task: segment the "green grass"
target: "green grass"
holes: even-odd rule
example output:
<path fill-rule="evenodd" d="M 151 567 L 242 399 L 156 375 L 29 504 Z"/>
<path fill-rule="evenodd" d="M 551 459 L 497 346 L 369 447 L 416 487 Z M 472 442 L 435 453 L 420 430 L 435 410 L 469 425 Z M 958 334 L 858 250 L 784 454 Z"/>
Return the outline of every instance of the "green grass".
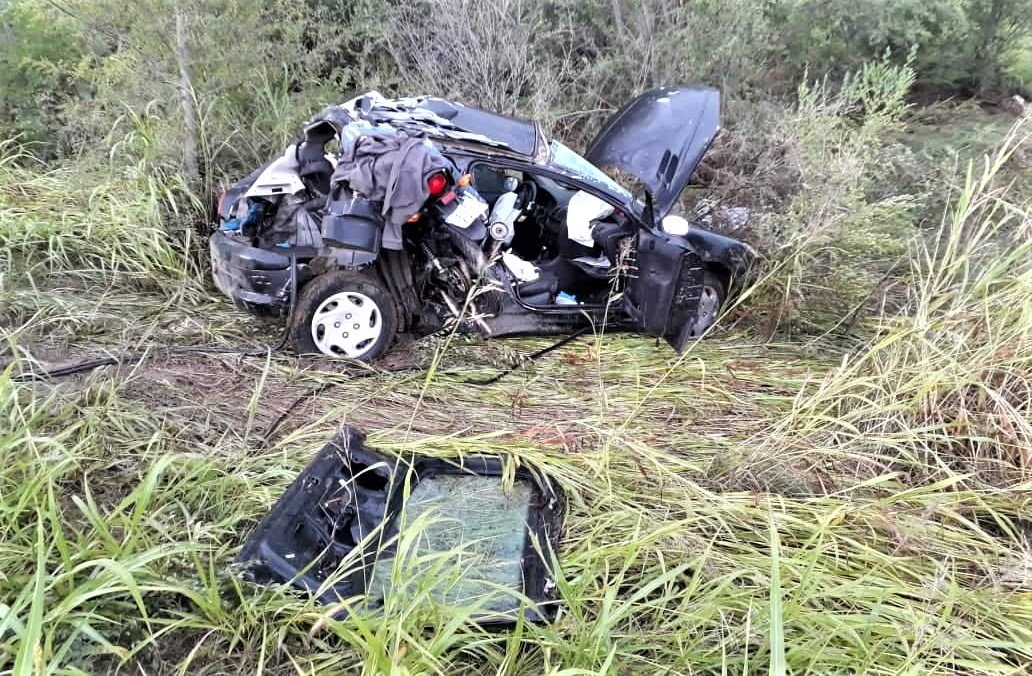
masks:
<path fill-rule="evenodd" d="M 1027 88 L 1032 87 L 1032 37 L 1025 37 L 1014 47 L 1009 55 L 1009 63 L 1006 69 L 1006 74 L 1021 86 Z"/>
<path fill-rule="evenodd" d="M 1032 553 L 1028 517 L 1032 503 L 1032 254 L 1028 205 L 996 182 L 1002 156 L 988 171 L 977 165 L 936 232 L 911 257 L 913 283 L 902 312 L 879 319 L 862 347 L 760 341 L 744 324 L 695 344 L 682 358 L 652 340 L 630 335 L 587 336 L 487 388 L 470 387 L 463 379 L 492 373 L 550 340 L 424 341 L 401 347 L 394 360 L 437 366 L 432 376 L 414 370 L 354 380 L 339 363 L 284 355 L 248 359 L 223 355 L 168 356 L 50 383 L 15 383 L 12 364 L 0 376 L 0 671 L 14 673 L 665 673 L 1026 673 L 1032 666 Z M 389 600 L 380 615 L 361 610 L 341 620 L 305 598 L 241 583 L 228 565 L 246 534 L 342 421 L 370 431 L 369 444 L 389 454 L 491 454 L 548 471 L 569 495 L 567 527 L 555 573 L 564 604 L 556 622 L 489 634 L 469 622 L 476 609 Z M 276 329 L 242 317 L 204 287 L 172 251 L 154 250 L 124 261 L 104 255 L 114 247 L 138 251 L 131 227 L 96 230 L 88 241 L 42 220 L 33 204 L 57 205 L 55 176 L 19 169 L 19 181 L 38 190 L 27 206 L 23 191 L 0 188 L 0 234 L 17 274 L 0 279 L 4 342 L 8 355 L 51 362 L 146 345 L 200 342 L 275 343 Z M 327 382 L 335 387 L 305 402 L 270 436 L 272 423 L 303 394 Z M 66 218 L 99 218 L 81 192 L 71 198 Z M 145 195 L 129 211 L 153 209 L 156 197 Z"/>

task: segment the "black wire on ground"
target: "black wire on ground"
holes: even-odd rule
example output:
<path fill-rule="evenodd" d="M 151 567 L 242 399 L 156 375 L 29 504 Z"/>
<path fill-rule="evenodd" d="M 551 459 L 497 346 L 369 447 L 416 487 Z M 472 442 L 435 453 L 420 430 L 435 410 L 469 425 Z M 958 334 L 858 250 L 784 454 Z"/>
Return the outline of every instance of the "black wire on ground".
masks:
<path fill-rule="evenodd" d="M 520 369 L 526 364 L 534 361 L 544 356 L 553 351 L 561 348 L 570 342 L 584 334 L 590 330 L 591 326 L 584 326 L 554 343 L 533 353 L 520 361 L 515 365 L 505 370 L 500 372 L 489 378 L 483 379 L 468 378 L 461 381 L 462 384 L 468 384 L 478 386 L 485 386 L 494 384 L 513 372 Z"/>
<path fill-rule="evenodd" d="M 155 348 L 143 351 L 85 361 L 58 368 L 35 372 L 13 374 L 12 382 L 23 382 L 40 381 L 88 372 L 104 366 L 125 364 L 159 356 L 167 356 L 179 354 L 230 354 L 244 356 L 261 356 L 279 352 L 287 347 L 293 325 L 297 301 L 296 254 L 291 253 L 290 295 L 285 329 L 279 341 L 274 345 L 261 348 L 247 348 L 216 346 L 178 346 Z M 487 386 L 498 382 L 513 372 L 555 350 L 559 349 L 589 330 L 591 326 L 585 326 L 554 343 L 523 358 L 517 364 L 486 379 L 466 378 L 461 383 L 477 386 Z M 293 403 L 273 424 L 265 435 L 266 440 L 273 433 L 290 412 L 310 397 L 323 393 L 337 383 L 326 383 L 308 392 Z M 353 378 L 362 378 L 383 374 L 419 370 L 418 366 L 413 365 L 393 369 L 360 371 L 349 375 Z M 443 375 L 456 375 L 453 370 Z"/>
<path fill-rule="evenodd" d="M 85 361 L 58 368 L 37 372 L 19 373 L 12 376 L 12 381 L 17 382 L 39 381 L 68 376 L 93 370 L 100 367 L 141 361 L 146 358 L 179 354 L 233 354 L 243 356 L 260 356 L 282 351 L 288 344 L 293 323 L 297 299 L 297 277 L 296 254 L 291 253 L 290 293 L 286 325 L 279 341 L 274 345 L 261 348 L 248 348 L 216 346 L 178 346 L 155 348 L 137 352 Z"/>
<path fill-rule="evenodd" d="M 526 365 L 564 346 L 588 331 L 592 327 L 586 326 L 566 336 L 558 341 L 523 358 L 515 365 L 486 379 L 462 379 L 460 383 L 478 386 L 486 386 L 494 384 Z M 284 421 L 302 404 L 312 398 L 323 394 L 341 383 L 335 381 L 323 383 L 306 392 L 293 401 L 277 418 L 268 428 L 262 438 L 262 443 L 267 446 L 269 441 Z M 408 365 L 384 370 L 372 370 L 354 374 L 352 378 L 361 378 L 384 374 L 390 374 L 420 370 L 418 365 Z M 444 371 L 440 375 L 456 375 L 458 371 Z"/>
<path fill-rule="evenodd" d="M 181 354 L 230 354 L 244 356 L 261 356 L 279 352 L 287 347 L 293 326 L 297 301 L 296 254 L 291 254 L 290 295 L 286 325 L 279 341 L 274 345 L 261 348 L 246 348 L 215 346 L 176 346 L 159 348 L 90 360 L 40 372 L 17 373 L 10 378 L 15 382 L 40 381 L 69 376 L 94 370 L 101 367 L 141 361 L 148 358 Z M 587 332 L 591 327 L 585 326 L 522 359 L 513 366 L 485 379 L 466 378 L 460 383 L 477 386 L 488 386 L 496 383 L 524 366 L 564 346 Z M 291 413 L 310 398 L 321 395 L 339 383 L 328 382 L 310 390 L 296 399 L 270 426 L 262 438 L 263 444 L 268 445 L 269 440 Z M 373 369 L 347 374 L 353 379 L 419 370 L 418 365 L 409 365 L 388 369 Z M 441 375 L 457 375 L 457 371 L 447 371 Z"/>
<path fill-rule="evenodd" d="M 12 377 L 13 382 L 24 382 L 62 377 L 92 370 L 107 365 L 116 365 L 164 354 L 204 353 L 209 354 L 236 354 L 244 356 L 258 356 L 280 351 L 286 346 L 292 320 L 288 314 L 288 325 L 279 344 L 261 349 L 242 349 L 211 346 L 187 346 L 159 349 L 127 355 L 97 359 L 39 373 L 27 373 L 17 374 Z M 526 365 L 564 346 L 585 333 L 591 327 L 584 327 L 556 342 L 529 355 L 513 366 L 485 379 L 464 378 L 460 383 L 478 386 L 486 386 L 494 384 Z M 340 383 L 335 381 L 321 384 L 298 397 L 269 427 L 262 438 L 262 444 L 267 446 L 272 437 L 287 418 L 305 401 L 325 393 Z M 419 365 L 408 365 L 384 370 L 368 370 L 349 374 L 352 380 L 380 375 L 420 370 Z M 446 371 L 441 375 L 455 375 L 457 371 Z"/>
<path fill-rule="evenodd" d="M 262 348 L 236 348 L 216 346 L 184 346 L 160 348 L 85 361 L 59 368 L 42 371 L 16 374 L 10 378 L 15 382 L 40 381 L 68 376 L 93 370 L 104 366 L 125 364 L 159 356 L 168 356 L 178 354 L 230 354 L 244 356 L 261 356 L 282 351 L 285 348 L 290 329 L 290 318 L 283 338 L 277 345 Z M 462 384 L 485 386 L 494 384 L 526 364 L 562 347 L 588 331 L 590 327 L 583 327 L 556 342 L 529 355 L 513 366 L 485 379 L 468 378 L 461 381 Z M 420 366 L 413 365 L 390 369 L 377 369 L 357 372 L 349 375 L 359 378 L 385 374 L 419 370 Z M 446 371 L 443 375 L 455 375 L 457 371 Z"/>

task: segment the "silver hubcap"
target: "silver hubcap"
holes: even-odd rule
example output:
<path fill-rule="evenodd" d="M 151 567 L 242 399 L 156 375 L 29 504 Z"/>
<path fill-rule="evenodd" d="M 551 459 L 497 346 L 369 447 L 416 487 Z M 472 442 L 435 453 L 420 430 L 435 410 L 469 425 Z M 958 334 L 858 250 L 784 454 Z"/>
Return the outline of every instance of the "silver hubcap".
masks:
<path fill-rule="evenodd" d="M 718 296 L 716 290 L 712 287 L 704 285 L 699 302 L 697 317 L 693 329 L 693 334 L 697 336 L 706 331 L 715 321 L 719 309 Z"/>
<path fill-rule="evenodd" d="M 367 353 L 378 341 L 383 331 L 383 321 L 381 313 L 374 301 L 367 296 L 358 292 L 344 291 L 332 295 L 323 301 L 316 310 L 311 323 L 312 338 L 317 348 L 324 354 L 337 357 L 359 358 Z"/>

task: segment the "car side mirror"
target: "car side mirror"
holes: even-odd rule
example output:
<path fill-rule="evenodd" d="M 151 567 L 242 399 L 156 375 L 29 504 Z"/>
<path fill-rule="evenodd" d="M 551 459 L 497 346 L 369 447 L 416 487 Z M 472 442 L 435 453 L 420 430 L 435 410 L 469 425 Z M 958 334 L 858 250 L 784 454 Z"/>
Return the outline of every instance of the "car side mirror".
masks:
<path fill-rule="evenodd" d="M 691 228 L 690 223 L 684 217 L 673 215 L 666 215 L 661 222 L 661 228 L 664 233 L 677 236 L 685 236 Z"/>

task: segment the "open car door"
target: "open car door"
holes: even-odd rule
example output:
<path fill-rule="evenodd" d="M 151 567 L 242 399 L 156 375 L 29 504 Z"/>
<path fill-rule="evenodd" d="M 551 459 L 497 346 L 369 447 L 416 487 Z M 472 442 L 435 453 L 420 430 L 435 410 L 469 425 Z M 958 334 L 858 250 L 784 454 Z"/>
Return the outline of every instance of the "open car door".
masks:
<path fill-rule="evenodd" d="M 719 130 L 720 118 L 720 95 L 718 90 L 707 87 L 683 85 L 664 87 L 647 92 L 632 100 L 611 117 L 590 145 L 584 157 L 600 168 L 610 167 L 638 178 L 648 192 L 646 219 L 656 225 L 670 212 Z M 686 238 L 657 230 L 641 229 L 636 237 L 637 267 L 625 288 L 623 307 L 642 333 L 664 338 L 680 353 L 693 336 L 704 283 L 704 262 Z"/>
<path fill-rule="evenodd" d="M 680 353 L 691 339 L 697 337 L 693 331 L 699 311 L 705 273 L 704 262 L 686 238 L 661 232 L 654 232 L 642 229 L 638 234 L 636 256 L 637 270 L 631 274 L 624 291 L 623 308 L 642 333 L 663 338 Z"/>

